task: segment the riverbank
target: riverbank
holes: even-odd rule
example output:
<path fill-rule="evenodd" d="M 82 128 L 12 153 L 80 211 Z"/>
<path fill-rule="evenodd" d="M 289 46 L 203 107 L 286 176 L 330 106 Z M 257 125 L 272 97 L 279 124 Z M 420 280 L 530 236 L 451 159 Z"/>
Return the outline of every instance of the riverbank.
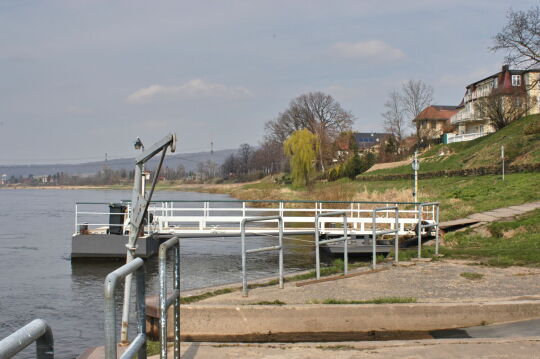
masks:
<path fill-rule="evenodd" d="M 157 191 L 177 191 L 219 194 L 226 194 L 241 200 L 302 200 L 325 201 L 360 201 L 405 202 L 413 201 L 411 180 L 375 181 L 367 182 L 344 179 L 333 182 L 318 181 L 307 187 L 297 187 L 278 183 L 270 176 L 261 180 L 247 183 L 201 184 L 182 184 L 171 182 L 158 183 Z M 441 220 L 445 221 L 466 217 L 471 214 L 533 201 L 540 200 L 540 192 L 536 186 L 540 181 L 540 173 L 519 173 L 506 175 L 504 182 L 499 175 L 491 175 L 471 177 L 446 177 L 425 179 L 419 182 L 419 201 L 437 201 L 441 203 Z M 0 188 L 73 189 L 131 190 L 131 185 L 107 186 L 42 186 L 38 187 L 26 186 L 2 187 Z"/>

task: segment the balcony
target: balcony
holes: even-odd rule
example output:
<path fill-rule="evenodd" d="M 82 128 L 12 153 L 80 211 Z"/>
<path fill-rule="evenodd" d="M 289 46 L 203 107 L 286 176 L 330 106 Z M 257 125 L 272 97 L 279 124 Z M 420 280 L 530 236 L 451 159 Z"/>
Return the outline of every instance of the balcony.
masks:
<path fill-rule="evenodd" d="M 489 134 L 489 132 L 479 132 L 475 133 L 470 133 L 460 134 L 458 135 L 450 133 L 444 134 L 443 143 L 448 144 L 452 143 L 470 141 L 480 137 L 482 137 Z"/>

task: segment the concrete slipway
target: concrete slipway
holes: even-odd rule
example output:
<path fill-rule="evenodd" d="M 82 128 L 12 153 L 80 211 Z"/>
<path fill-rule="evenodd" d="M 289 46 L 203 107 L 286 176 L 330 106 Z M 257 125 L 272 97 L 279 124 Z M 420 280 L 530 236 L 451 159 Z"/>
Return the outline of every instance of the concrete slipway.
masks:
<path fill-rule="evenodd" d="M 243 298 L 240 291 L 214 297 L 188 305 L 181 305 L 181 332 L 184 340 L 196 341 L 291 342 L 311 341 L 412 339 L 424 338 L 432 331 L 540 318 L 540 269 L 516 267 L 506 268 L 492 268 L 473 266 L 464 261 L 439 261 L 430 263 L 420 262 L 406 266 L 387 266 L 388 269 L 368 274 L 302 286 L 287 282 L 285 289 L 270 286 L 250 290 L 249 297 Z M 347 300 L 368 300 L 376 297 L 415 297 L 418 302 L 407 304 L 344 304 L 336 305 L 318 304 L 326 299 Z M 155 334 L 157 329 L 157 312 L 154 299 L 148 299 L 148 332 Z M 479 280 L 471 280 L 460 276 L 464 272 L 474 272 L 484 276 Z M 279 300 L 286 305 L 257 305 L 261 302 L 269 302 Z M 364 268 L 357 271 L 369 273 L 368 269 Z"/>

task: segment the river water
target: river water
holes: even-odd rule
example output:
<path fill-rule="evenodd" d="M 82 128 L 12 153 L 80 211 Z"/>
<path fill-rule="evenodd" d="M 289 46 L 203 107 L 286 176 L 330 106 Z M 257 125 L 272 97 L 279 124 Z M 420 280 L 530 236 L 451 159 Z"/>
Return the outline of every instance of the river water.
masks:
<path fill-rule="evenodd" d="M 131 197 L 131 191 L 101 190 L 19 189 L 15 190 L 0 189 L 0 340 L 37 317 L 46 320 L 52 328 L 55 341 L 55 358 L 75 358 L 87 347 L 103 345 L 103 284 L 106 275 L 121 265 L 121 262 L 70 263 L 71 236 L 74 231 L 74 213 L 75 201 L 115 202 Z M 183 290 L 236 282 L 241 280 L 240 238 L 211 238 L 205 239 L 182 239 L 181 244 L 181 284 Z M 285 239 L 285 273 L 313 267 L 313 247 L 306 243 Z M 248 256 L 248 271 L 250 278 L 273 276 L 277 273 L 277 254 L 261 253 Z M 161 191 L 154 194 L 154 199 L 189 200 L 212 200 L 229 199 L 227 195 Z M 154 256 L 147 264 L 147 295 L 158 295 L 157 260 Z M 250 238 L 254 247 L 275 245 L 275 240 L 263 237 Z M 35 358 L 35 345 L 31 345 L 16 357 Z"/>

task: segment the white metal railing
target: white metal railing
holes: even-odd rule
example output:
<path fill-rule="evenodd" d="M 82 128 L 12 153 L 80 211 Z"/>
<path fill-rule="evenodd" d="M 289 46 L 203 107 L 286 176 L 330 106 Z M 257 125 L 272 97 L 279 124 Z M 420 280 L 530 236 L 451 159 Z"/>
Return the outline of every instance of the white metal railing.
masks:
<path fill-rule="evenodd" d="M 451 136 L 451 134 L 448 134 L 447 141 L 449 143 L 453 143 L 460 142 L 469 141 L 485 136 L 489 134 L 489 132 L 481 132 L 477 133 L 468 133 L 456 135 Z"/>
<path fill-rule="evenodd" d="M 314 234 L 313 224 L 317 214 L 332 211 L 346 211 L 348 227 L 350 235 L 370 235 L 372 231 L 372 210 L 378 207 L 398 206 L 398 221 L 395 220 L 395 210 L 378 211 L 376 221 L 377 225 L 393 230 L 397 227 L 399 236 L 414 234 L 414 228 L 418 220 L 418 203 L 410 202 L 349 202 L 311 201 L 246 201 L 227 200 L 223 201 L 154 201 L 148 208 L 147 223 L 144 227 L 145 234 L 156 233 L 179 235 L 240 235 L 240 224 L 245 218 L 263 216 L 282 216 L 284 224 L 284 232 L 292 234 Z M 121 224 L 108 224 L 111 217 L 105 209 L 108 203 L 88 202 L 77 203 L 75 214 L 75 234 L 94 233 L 106 234 L 113 226 L 122 226 L 122 235 L 128 230 L 129 216 L 129 201 L 123 201 L 128 210 Z M 340 234 L 342 219 L 333 217 L 324 217 L 319 219 L 321 234 Z M 260 223 L 252 232 L 272 233 L 277 230 Z M 423 214 L 425 220 L 433 222 L 435 218 L 434 213 L 428 212 Z M 100 206 L 100 210 L 90 210 L 89 205 L 95 208 Z"/>

